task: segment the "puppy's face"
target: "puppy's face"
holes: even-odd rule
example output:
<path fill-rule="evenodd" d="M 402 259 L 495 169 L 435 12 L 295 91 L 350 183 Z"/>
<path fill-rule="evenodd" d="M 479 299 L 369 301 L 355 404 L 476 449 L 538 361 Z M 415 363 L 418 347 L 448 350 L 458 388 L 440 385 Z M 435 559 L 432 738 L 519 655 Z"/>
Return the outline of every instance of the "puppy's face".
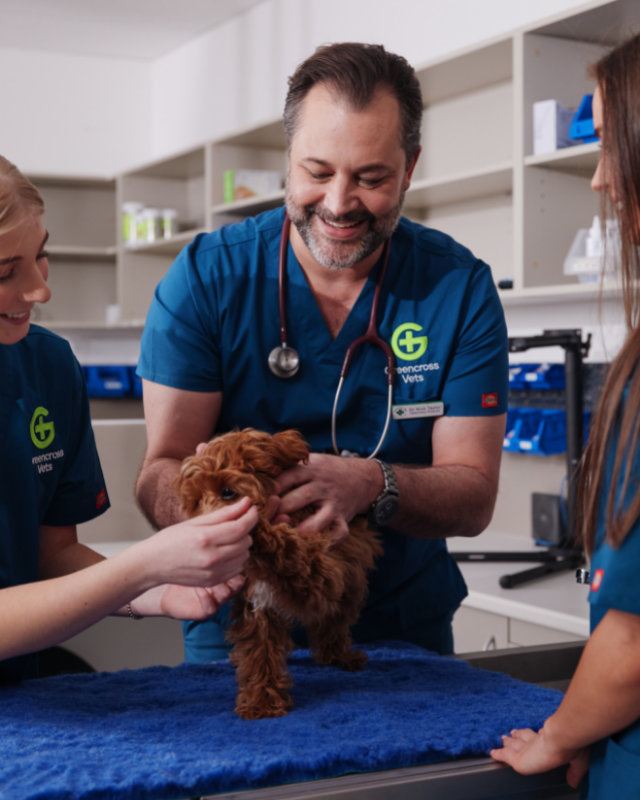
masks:
<path fill-rule="evenodd" d="M 267 500 L 273 491 L 274 480 L 281 472 L 308 458 L 308 448 L 298 431 L 288 431 L 272 435 L 251 429 L 226 433 L 213 439 L 202 454 L 185 460 L 175 483 L 184 511 L 191 517 L 210 512 L 224 505 L 234 503 L 247 495 L 262 514 L 266 513 Z"/>

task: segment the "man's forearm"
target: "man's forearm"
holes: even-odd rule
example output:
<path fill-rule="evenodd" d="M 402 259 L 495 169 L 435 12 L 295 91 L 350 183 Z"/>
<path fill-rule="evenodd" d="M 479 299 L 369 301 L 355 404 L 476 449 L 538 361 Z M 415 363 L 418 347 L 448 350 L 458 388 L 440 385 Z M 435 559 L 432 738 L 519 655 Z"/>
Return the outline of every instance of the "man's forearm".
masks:
<path fill-rule="evenodd" d="M 400 495 L 400 507 L 391 524 L 395 528 L 408 535 L 418 538 L 444 538 L 452 536 L 476 536 L 488 526 L 492 516 L 496 498 L 497 488 L 492 481 L 476 468 L 465 466 L 448 466 L 415 468 L 394 464 Z"/>
<path fill-rule="evenodd" d="M 185 519 L 179 500 L 173 487 L 173 483 L 182 463 L 175 459 L 163 458 L 143 465 L 136 486 L 136 498 L 139 506 L 150 523 L 157 529 L 168 527 Z"/>

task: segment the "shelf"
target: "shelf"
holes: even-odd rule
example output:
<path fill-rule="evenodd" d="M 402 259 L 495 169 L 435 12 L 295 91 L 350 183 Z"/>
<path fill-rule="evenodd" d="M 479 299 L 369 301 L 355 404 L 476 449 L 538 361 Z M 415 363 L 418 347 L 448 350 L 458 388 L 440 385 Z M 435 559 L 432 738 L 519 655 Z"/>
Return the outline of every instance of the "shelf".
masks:
<path fill-rule="evenodd" d="M 243 199 L 229 203 L 223 203 L 215 205 L 211 209 L 212 215 L 225 214 L 249 216 L 283 206 L 285 193 L 283 189 L 278 191 L 265 195 Z"/>
<path fill-rule="evenodd" d="M 115 261 L 117 253 L 116 247 L 95 247 L 52 245 L 46 245 L 46 250 L 51 260 L 82 261 Z"/>
<path fill-rule="evenodd" d="M 126 177 L 165 179 L 170 180 L 187 180 L 204 176 L 205 168 L 205 162 L 204 147 L 201 146 L 162 160 L 153 162 L 126 173 Z"/>
<path fill-rule="evenodd" d="M 566 303 L 564 302 L 598 300 L 601 292 L 600 281 L 592 283 L 582 284 L 562 284 L 551 286 L 530 287 L 518 290 L 497 290 L 504 306 L 517 305 Z M 618 282 L 605 283 L 602 289 L 602 299 L 617 298 L 621 296 L 621 288 Z"/>
<path fill-rule="evenodd" d="M 138 320 L 124 321 L 114 324 L 107 324 L 106 322 L 92 321 L 81 321 L 35 320 L 31 319 L 32 323 L 53 331 L 62 329 L 69 330 L 116 330 L 139 329 L 144 328 L 145 320 Z"/>
<path fill-rule="evenodd" d="M 116 181 L 114 177 L 100 176 L 90 176 L 84 177 L 68 175 L 57 175 L 42 173 L 28 173 L 27 176 L 31 182 L 40 187 L 44 186 L 87 189 L 106 189 L 115 190 L 116 186 Z"/>
<path fill-rule="evenodd" d="M 595 142 L 562 149 L 548 154 L 529 156 L 525 158 L 525 167 L 545 167 L 553 170 L 575 175 L 579 175 L 591 178 L 597 166 L 600 152 L 600 142 Z"/>
<path fill-rule="evenodd" d="M 405 203 L 405 209 L 418 209 L 447 204 L 473 199 L 484 196 L 508 193 L 512 191 L 513 167 L 512 162 L 504 162 L 497 165 L 439 178 L 433 178 L 414 181 L 406 194 Z"/>
<path fill-rule="evenodd" d="M 417 67 L 416 71 L 421 87 L 425 107 L 459 95 L 466 94 L 487 86 L 511 80 L 513 75 L 512 38 L 508 37 L 495 39 L 483 47 L 469 47 L 443 58 L 428 62 Z"/>
<path fill-rule="evenodd" d="M 248 129 L 223 139 L 215 141 L 215 144 L 279 150 L 287 150 L 287 142 L 284 130 L 282 118 L 280 117 L 276 119 L 268 121 L 258 126 L 252 126 Z"/>
<path fill-rule="evenodd" d="M 199 234 L 209 232 L 204 228 L 198 228 L 179 233 L 169 239 L 161 239 L 155 242 L 132 246 L 125 246 L 125 251 L 129 253 L 140 253 L 167 256 L 175 256 Z"/>

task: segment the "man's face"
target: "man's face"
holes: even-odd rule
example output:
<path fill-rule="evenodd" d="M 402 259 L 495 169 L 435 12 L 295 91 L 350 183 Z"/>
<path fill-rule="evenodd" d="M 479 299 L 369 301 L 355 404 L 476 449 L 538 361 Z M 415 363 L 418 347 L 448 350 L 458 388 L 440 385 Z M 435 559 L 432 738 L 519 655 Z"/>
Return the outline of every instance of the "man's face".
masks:
<path fill-rule="evenodd" d="M 310 90 L 300 109 L 297 129 L 291 145 L 286 195 L 287 210 L 302 239 L 317 261 L 325 267 L 340 269 L 350 267 L 374 253 L 393 231 L 400 217 L 403 200 L 417 156 L 407 169 L 405 152 L 401 145 L 400 111 L 398 101 L 387 91 L 378 92 L 370 106 L 362 111 L 354 111 L 324 85 L 318 84 Z"/>

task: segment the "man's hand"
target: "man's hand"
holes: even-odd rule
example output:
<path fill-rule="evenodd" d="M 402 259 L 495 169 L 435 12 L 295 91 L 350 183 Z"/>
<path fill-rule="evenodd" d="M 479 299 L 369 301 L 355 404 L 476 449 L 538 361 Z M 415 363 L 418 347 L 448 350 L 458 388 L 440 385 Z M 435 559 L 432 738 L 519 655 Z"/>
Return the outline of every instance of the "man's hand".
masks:
<path fill-rule="evenodd" d="M 318 510 L 298 526 L 299 533 L 310 534 L 328 527 L 332 528 L 332 538 L 335 543 L 348 536 L 348 525 L 356 515 L 366 513 L 371 504 L 384 488 L 384 479 L 379 464 L 366 459 L 346 458 L 323 454 L 311 454 L 308 464 L 300 464 L 282 473 L 276 480 L 274 491 L 280 496 L 280 504 L 275 522 L 284 521 L 293 513 L 309 505 Z"/>
<path fill-rule="evenodd" d="M 566 777 L 568 784 L 574 788 L 578 787 L 588 768 L 590 749 L 587 747 L 572 751 L 562 750 L 551 742 L 549 736 L 543 727 L 538 734 L 530 729 L 516 730 L 512 731 L 510 736 L 503 736 L 503 748 L 493 750 L 489 753 L 494 760 L 506 763 L 521 774 L 526 775 L 535 774 L 548 771 L 564 764 L 569 764 Z"/>

